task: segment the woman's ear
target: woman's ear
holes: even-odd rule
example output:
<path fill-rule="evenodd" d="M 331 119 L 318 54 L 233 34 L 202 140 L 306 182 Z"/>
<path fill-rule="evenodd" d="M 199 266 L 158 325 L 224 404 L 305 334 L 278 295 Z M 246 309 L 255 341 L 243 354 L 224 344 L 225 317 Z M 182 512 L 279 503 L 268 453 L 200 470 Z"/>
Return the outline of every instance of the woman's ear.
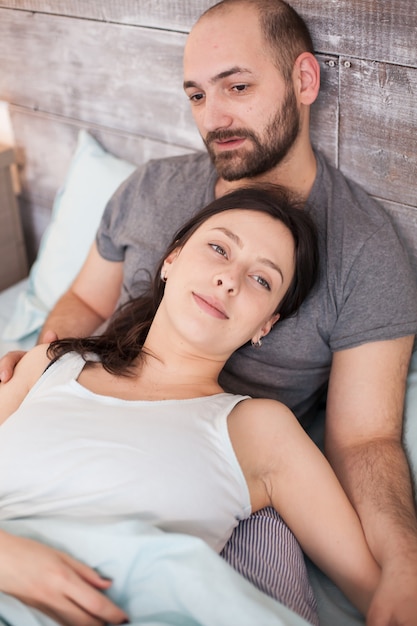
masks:
<path fill-rule="evenodd" d="M 169 267 L 173 264 L 175 260 L 178 256 L 180 252 L 181 248 L 178 247 L 173 250 L 165 259 L 162 266 L 161 274 L 163 273 L 166 278 L 167 274 Z"/>
<path fill-rule="evenodd" d="M 279 319 L 281 315 L 277 314 L 275 314 L 265 323 L 257 334 L 257 335 L 253 337 L 252 341 L 256 344 L 259 340 L 268 335 L 272 328 Z"/>

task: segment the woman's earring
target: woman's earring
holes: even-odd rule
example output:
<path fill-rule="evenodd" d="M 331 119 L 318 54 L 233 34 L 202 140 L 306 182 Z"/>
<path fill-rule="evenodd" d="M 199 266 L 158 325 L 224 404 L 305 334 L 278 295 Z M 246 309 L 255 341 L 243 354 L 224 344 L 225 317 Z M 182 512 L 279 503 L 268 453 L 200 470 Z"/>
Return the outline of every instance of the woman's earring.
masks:
<path fill-rule="evenodd" d="M 162 282 L 166 283 L 167 281 L 167 276 L 165 271 L 163 270 L 161 270 L 161 272 L 160 277 Z"/>
<path fill-rule="evenodd" d="M 253 348 L 257 349 L 261 348 L 262 344 L 262 337 L 260 337 L 257 341 L 251 340 L 251 344 Z"/>

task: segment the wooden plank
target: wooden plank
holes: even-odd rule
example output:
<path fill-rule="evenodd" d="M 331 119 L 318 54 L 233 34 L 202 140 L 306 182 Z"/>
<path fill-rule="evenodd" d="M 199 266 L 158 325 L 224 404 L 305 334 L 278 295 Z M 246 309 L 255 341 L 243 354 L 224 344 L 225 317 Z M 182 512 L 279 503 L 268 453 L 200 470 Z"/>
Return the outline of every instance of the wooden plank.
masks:
<path fill-rule="evenodd" d="M 95 124 L 193 149 L 202 147 L 202 143 L 192 120 L 188 102 L 182 90 L 182 50 L 185 39 L 184 35 L 169 33 L 162 34 L 155 31 L 46 15 L 0 10 L 0 98 L 33 110 L 47 112 L 89 124 Z M 329 71 L 328 57 L 321 60 L 324 78 L 324 88 L 314 112 L 315 139 L 332 161 L 336 163 L 337 101 L 337 71 Z"/>
<path fill-rule="evenodd" d="M 189 32 L 192 25 L 204 11 L 215 3 L 209 0 L 103 0 L 99 2 L 93 0 L 0 0 L 0 7 L 39 12 L 86 19 L 153 28 L 183 32 Z"/>
<path fill-rule="evenodd" d="M 189 149 L 137 136 L 120 133 L 101 128 L 94 125 L 86 126 L 71 120 L 67 120 L 38 112 L 32 112 L 13 105 L 10 111 L 16 139 L 19 158 L 19 177 L 22 187 L 22 194 L 19 201 L 29 263 L 33 263 L 39 246 L 40 240 L 49 220 L 55 195 L 59 187 L 64 182 L 70 161 L 75 148 L 79 129 L 85 127 L 110 153 L 138 165 L 152 158 L 160 158 L 189 152 Z"/>
<path fill-rule="evenodd" d="M 372 195 L 394 201 L 399 201 L 412 206 L 416 204 L 416 187 L 417 153 L 416 145 L 417 111 L 415 104 L 417 89 L 417 69 L 345 58 L 341 60 L 340 71 L 341 90 L 340 95 L 340 146 L 339 163 L 342 170 L 352 178 L 364 186 Z"/>
<path fill-rule="evenodd" d="M 19 175 L 22 185 L 22 194 L 28 200 L 33 200 L 40 204 L 51 208 L 56 191 L 64 181 L 72 155 L 75 149 L 79 130 L 85 127 L 110 153 L 139 165 L 150 159 L 188 153 L 190 149 L 133 135 L 129 135 L 101 128 L 96 125 L 84 125 L 72 120 L 67 120 L 38 112 L 28 111 L 20 107 L 12 106 L 10 110 L 12 123 L 15 131 L 16 142 L 23 164 L 19 165 Z"/>
<path fill-rule="evenodd" d="M 407 65 L 417 67 L 416 39 L 417 23 L 417 3 L 413 0 L 343 0 L 289 0 L 291 5 L 304 17 L 312 32 L 315 49 L 320 52 Z"/>
<path fill-rule="evenodd" d="M 407 65 L 417 66 L 417 57 L 415 44 L 417 24 L 417 3 L 412 0 L 324 0 L 290 0 L 290 4 L 305 18 L 312 32 L 317 51 L 326 54 L 338 54 Z M 88 19 L 187 32 L 202 12 L 215 3 L 210 0 L 103 0 L 99 2 L 95 0 L 0 0 L 0 7 L 57 14 Z"/>
<path fill-rule="evenodd" d="M 337 57 L 319 56 L 318 58 L 320 63 L 321 83 L 321 89 L 318 97 L 311 109 L 311 138 L 313 145 L 322 150 L 332 164 L 338 166 L 338 130 L 339 108 L 339 70 Z"/>
<path fill-rule="evenodd" d="M 182 90 L 182 54 L 185 35 L 154 30 L 48 15 L 0 9 L 0 99 L 24 106 L 30 109 L 50 112 L 87 123 L 93 123 L 191 148 L 201 146 L 201 141 L 192 121 L 189 104 Z"/>

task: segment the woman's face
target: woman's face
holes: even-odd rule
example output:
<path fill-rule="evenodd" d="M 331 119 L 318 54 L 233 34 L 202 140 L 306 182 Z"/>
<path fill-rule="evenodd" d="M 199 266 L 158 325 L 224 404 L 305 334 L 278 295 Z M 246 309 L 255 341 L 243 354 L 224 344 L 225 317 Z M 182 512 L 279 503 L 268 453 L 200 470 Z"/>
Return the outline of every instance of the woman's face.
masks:
<path fill-rule="evenodd" d="M 279 221 L 266 214 L 254 211 L 233 209 L 223 212 L 211 217 L 199 227 L 182 248 L 175 251 L 165 260 L 164 269 L 167 279 L 162 305 L 165 313 L 182 340 L 216 355 L 229 356 L 233 351 L 251 339 L 256 340 L 267 334 L 278 317 L 274 312 L 289 286 L 294 275 L 294 242 L 290 231 Z"/>

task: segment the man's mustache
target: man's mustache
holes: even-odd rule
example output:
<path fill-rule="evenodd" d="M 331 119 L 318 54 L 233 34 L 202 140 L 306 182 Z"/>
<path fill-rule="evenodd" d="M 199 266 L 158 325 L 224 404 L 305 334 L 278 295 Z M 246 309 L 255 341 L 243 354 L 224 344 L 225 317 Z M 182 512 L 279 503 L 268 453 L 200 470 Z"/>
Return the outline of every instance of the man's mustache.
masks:
<path fill-rule="evenodd" d="M 250 131 L 246 129 L 235 129 L 231 130 L 227 129 L 223 129 L 225 130 L 209 131 L 206 136 L 205 139 L 206 146 L 210 144 L 217 141 L 226 141 L 232 139 L 237 139 L 248 138 L 252 139 L 256 142 L 256 136 Z"/>

